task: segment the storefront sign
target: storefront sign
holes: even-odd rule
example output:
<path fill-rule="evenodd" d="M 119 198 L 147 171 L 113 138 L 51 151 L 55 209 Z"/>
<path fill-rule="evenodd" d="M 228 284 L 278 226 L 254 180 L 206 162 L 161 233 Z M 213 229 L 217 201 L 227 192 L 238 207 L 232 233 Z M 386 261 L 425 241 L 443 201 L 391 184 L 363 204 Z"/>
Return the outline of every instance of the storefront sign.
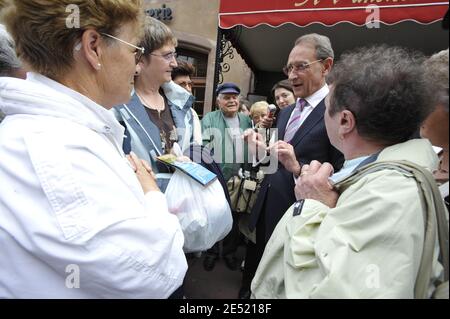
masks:
<path fill-rule="evenodd" d="M 162 7 L 163 8 L 153 9 L 147 9 L 145 13 L 151 17 L 152 17 L 161 21 L 171 21 L 173 18 L 173 13 L 172 9 L 163 4 Z"/>

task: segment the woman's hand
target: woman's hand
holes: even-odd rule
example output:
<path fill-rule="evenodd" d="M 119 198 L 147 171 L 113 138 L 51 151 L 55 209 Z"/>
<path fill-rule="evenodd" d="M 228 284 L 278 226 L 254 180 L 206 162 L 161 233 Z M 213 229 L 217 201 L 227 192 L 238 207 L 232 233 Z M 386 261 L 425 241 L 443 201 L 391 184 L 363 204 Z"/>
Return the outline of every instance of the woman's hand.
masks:
<path fill-rule="evenodd" d="M 127 155 L 127 159 L 128 159 L 135 172 L 136 176 L 138 179 L 145 194 L 151 191 L 161 191 L 157 185 L 156 180 L 156 176 L 153 172 L 151 167 L 147 161 L 138 158 L 135 153 L 131 152 L 130 155 Z"/>
<path fill-rule="evenodd" d="M 268 115 L 267 115 L 265 116 L 264 116 L 259 124 L 260 127 L 263 128 L 271 128 L 273 125 L 273 121 L 274 123 L 275 118 Z"/>

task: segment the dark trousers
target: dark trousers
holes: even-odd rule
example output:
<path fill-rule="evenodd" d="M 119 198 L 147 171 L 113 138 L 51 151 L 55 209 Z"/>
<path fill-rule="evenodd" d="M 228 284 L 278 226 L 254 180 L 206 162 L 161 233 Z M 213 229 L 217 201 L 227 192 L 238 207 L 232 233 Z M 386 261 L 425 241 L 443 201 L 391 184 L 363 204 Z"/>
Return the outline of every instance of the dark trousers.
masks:
<path fill-rule="evenodd" d="M 227 235 L 224 239 L 218 242 L 211 248 L 205 254 L 217 257 L 224 256 L 230 256 L 228 255 L 234 256 L 237 250 L 240 243 L 240 237 L 241 239 L 240 232 L 238 226 L 238 218 L 236 213 L 232 213 L 233 217 L 233 222 L 231 231 Z M 222 244 L 222 252 L 220 255 L 220 247 Z"/>
<path fill-rule="evenodd" d="M 242 280 L 241 287 L 242 288 L 250 290 L 251 283 L 255 275 L 257 269 L 262 257 L 266 245 L 265 230 L 265 210 L 263 210 L 260 215 L 256 226 L 256 244 L 250 241 L 248 243 L 246 249 L 245 263 L 244 268 Z"/>
<path fill-rule="evenodd" d="M 168 299 L 183 299 L 184 297 L 184 284 L 181 286 L 170 295 Z"/>

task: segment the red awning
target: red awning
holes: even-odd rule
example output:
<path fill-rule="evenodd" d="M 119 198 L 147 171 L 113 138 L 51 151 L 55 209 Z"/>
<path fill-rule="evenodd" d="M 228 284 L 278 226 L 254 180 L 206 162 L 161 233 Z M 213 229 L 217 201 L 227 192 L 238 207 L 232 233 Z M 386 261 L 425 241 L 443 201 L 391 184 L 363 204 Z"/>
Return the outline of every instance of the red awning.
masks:
<path fill-rule="evenodd" d="M 437 0 L 270 0 L 221 0 L 220 4 L 219 23 L 220 28 L 227 29 L 240 25 L 251 28 L 261 24 L 265 24 L 276 27 L 286 23 L 290 23 L 300 26 L 306 26 L 312 23 L 319 23 L 329 26 L 339 23 L 346 22 L 361 26 L 366 24 L 369 15 L 374 18 L 374 11 L 367 8 L 371 5 L 377 5 L 379 9 L 379 22 L 390 25 L 405 21 L 413 21 L 423 24 L 429 24 L 443 19 L 450 3 Z"/>

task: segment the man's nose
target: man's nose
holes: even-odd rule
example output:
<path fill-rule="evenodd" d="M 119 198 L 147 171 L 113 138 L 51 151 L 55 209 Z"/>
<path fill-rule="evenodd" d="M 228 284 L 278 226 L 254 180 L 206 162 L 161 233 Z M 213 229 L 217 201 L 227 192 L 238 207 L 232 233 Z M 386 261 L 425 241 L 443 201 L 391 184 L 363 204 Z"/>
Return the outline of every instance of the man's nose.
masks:
<path fill-rule="evenodd" d="M 176 59 L 173 55 L 170 61 L 170 66 L 175 68 L 176 66 L 177 68 L 178 64 Z"/>
<path fill-rule="evenodd" d="M 295 72 L 291 71 L 289 74 L 288 79 L 291 85 L 292 85 L 293 79 L 294 81 L 297 77 L 297 72 Z"/>

